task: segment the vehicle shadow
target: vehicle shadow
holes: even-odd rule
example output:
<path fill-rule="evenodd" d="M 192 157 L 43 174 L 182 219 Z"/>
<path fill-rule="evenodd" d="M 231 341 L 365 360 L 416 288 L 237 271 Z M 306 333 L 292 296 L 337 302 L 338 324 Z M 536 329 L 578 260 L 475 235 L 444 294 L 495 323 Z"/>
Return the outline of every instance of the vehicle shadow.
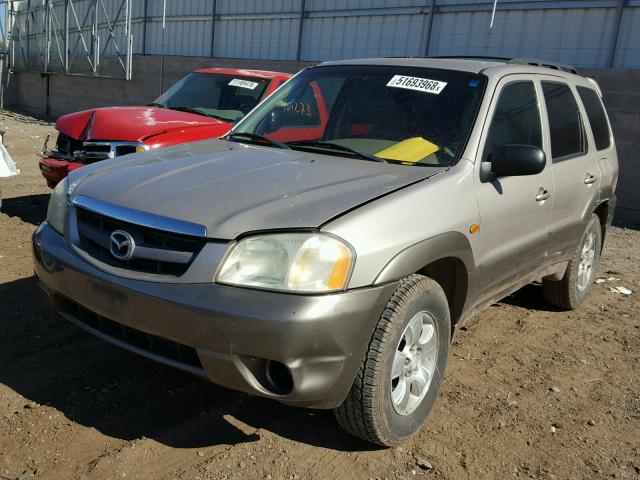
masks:
<path fill-rule="evenodd" d="M 232 391 L 124 351 L 88 334 L 51 312 L 44 293 L 40 292 L 34 277 L 0 284 L 0 298 L 4 302 L 0 314 L 0 381 L 30 402 L 54 407 L 70 420 L 87 427 L 93 427 L 105 435 L 129 441 L 143 436 L 176 448 L 198 448 L 258 441 L 263 430 L 306 444 L 345 451 L 363 451 L 377 448 L 352 437 L 339 428 L 330 412 L 287 407 L 277 402 Z"/>
<path fill-rule="evenodd" d="M 2 205 L 0 212 L 6 214 L 11 217 L 17 217 L 26 222 L 37 226 L 46 219 L 47 209 L 50 194 L 35 194 L 20 197 L 6 198 L 2 199 Z"/>
<path fill-rule="evenodd" d="M 550 312 L 558 312 L 562 310 L 546 302 L 544 298 L 541 284 L 534 283 L 536 284 L 529 284 L 498 302 L 498 303 L 510 305 L 530 310 Z"/>

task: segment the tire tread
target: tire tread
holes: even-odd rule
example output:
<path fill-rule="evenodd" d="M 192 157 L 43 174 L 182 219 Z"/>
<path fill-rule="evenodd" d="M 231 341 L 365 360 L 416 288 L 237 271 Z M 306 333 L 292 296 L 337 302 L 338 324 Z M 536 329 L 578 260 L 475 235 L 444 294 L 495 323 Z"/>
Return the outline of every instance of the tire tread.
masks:
<path fill-rule="evenodd" d="M 374 332 L 349 394 L 343 403 L 333 411 L 340 426 L 355 436 L 372 443 L 387 446 L 394 445 L 401 442 L 389 436 L 381 427 L 382 414 L 375 399 L 378 394 L 378 386 L 380 382 L 384 364 L 384 346 L 390 341 L 396 328 L 403 307 L 412 296 L 427 290 L 438 290 L 446 303 L 446 298 L 439 284 L 431 279 L 417 274 L 413 274 L 401 280 L 398 287 L 392 296 L 382 314 L 377 327 Z"/>

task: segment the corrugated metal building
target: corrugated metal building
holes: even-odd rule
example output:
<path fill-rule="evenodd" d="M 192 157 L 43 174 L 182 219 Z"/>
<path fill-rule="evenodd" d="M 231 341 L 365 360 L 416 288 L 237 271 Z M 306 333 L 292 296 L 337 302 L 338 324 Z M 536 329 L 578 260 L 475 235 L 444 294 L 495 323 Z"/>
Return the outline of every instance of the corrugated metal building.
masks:
<path fill-rule="evenodd" d="M 542 58 L 587 67 L 640 68 L 640 0 L 571 0 L 559 1 L 537 0 L 498 0 L 492 28 L 493 1 L 471 0 L 23 0 L 9 3 L 15 13 L 8 23 L 13 42 L 13 68 L 36 70 L 43 64 L 42 52 L 48 44 L 48 71 L 64 70 L 61 40 L 66 17 L 69 31 L 68 50 L 79 58 L 103 49 L 106 56 L 116 53 L 150 54 L 272 60 L 305 61 L 378 56 L 475 55 Z M 98 26 L 95 33 L 86 18 L 96 16 Z M 52 33 L 45 35 L 45 25 Z"/>

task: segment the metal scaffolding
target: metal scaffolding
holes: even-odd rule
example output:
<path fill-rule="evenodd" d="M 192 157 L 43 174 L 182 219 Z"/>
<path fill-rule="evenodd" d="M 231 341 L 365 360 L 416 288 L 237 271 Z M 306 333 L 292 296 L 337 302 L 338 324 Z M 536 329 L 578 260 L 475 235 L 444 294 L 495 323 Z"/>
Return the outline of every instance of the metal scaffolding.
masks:
<path fill-rule="evenodd" d="M 5 19 L 0 24 L 0 34 L 3 40 L 8 67 L 13 71 L 30 71 L 48 74 L 59 73 L 131 79 L 132 70 L 133 37 L 131 28 L 133 0 L 0 0 L 0 9 L 4 10 Z M 103 67 L 103 60 L 108 60 L 109 65 Z"/>

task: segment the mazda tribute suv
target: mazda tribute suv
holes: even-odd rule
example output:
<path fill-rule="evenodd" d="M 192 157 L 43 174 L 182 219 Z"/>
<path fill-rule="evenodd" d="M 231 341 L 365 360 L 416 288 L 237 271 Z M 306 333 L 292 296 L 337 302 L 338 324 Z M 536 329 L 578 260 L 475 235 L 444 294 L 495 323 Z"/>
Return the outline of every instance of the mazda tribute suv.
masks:
<path fill-rule="evenodd" d="M 97 163 L 72 172 L 52 193 L 46 221 L 33 233 L 35 271 L 55 310 L 71 322 L 118 346 L 235 389 L 298 406 L 333 409 L 338 422 L 352 434 L 381 445 L 398 445 L 420 429 L 438 397 L 454 332 L 474 313 L 531 282 L 540 282 L 548 302 L 563 309 L 577 308 L 590 294 L 605 235 L 614 211 L 619 162 L 598 85 L 569 67 L 539 61 L 441 58 L 388 58 L 328 62 L 303 70 L 243 118 L 226 137 L 159 149 Z"/>

